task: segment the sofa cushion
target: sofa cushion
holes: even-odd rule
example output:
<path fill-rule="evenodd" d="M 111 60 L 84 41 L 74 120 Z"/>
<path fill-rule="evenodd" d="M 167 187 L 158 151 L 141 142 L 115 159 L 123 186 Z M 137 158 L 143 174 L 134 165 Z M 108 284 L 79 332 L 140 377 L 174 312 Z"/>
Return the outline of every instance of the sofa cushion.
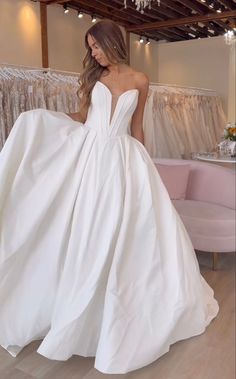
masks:
<path fill-rule="evenodd" d="M 162 164 L 156 163 L 155 166 L 156 166 L 160 176 L 168 192 L 171 199 L 185 199 L 186 197 L 186 192 L 188 183 L 188 179 L 190 170 L 190 165 L 188 164 L 172 165 Z"/>
<path fill-rule="evenodd" d="M 183 222 L 189 234 L 195 249 L 205 251 L 216 251 L 224 252 L 235 251 L 235 231 L 236 227 L 235 222 L 235 210 L 222 206 L 205 202 L 190 200 L 174 200 L 173 203 Z"/>

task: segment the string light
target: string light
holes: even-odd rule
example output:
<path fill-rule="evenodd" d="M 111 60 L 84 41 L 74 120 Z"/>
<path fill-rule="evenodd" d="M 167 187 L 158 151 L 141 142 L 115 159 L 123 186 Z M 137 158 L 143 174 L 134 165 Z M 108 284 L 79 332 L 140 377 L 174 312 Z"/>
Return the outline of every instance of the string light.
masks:
<path fill-rule="evenodd" d="M 92 15 L 91 18 L 92 16 L 92 23 L 95 23 L 97 21 L 96 16 Z"/>
<path fill-rule="evenodd" d="M 144 43 L 144 40 L 142 36 L 141 35 L 139 41 L 141 44 Z"/>
<path fill-rule="evenodd" d="M 83 18 L 83 13 L 80 11 L 78 11 L 78 18 L 81 18 L 79 19 Z"/>
<path fill-rule="evenodd" d="M 146 38 L 146 45 L 149 45 L 150 43 L 150 42 L 149 38 Z"/>

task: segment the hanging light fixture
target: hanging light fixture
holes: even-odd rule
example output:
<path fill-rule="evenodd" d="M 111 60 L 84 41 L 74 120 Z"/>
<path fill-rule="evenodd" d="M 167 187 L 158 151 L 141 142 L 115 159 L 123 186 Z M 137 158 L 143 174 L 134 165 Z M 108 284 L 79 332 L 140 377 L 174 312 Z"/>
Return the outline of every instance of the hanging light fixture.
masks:
<path fill-rule="evenodd" d="M 226 44 L 230 45 L 236 42 L 236 35 L 233 30 L 228 30 L 224 35 L 225 40 Z"/>
<path fill-rule="evenodd" d="M 149 10 L 150 8 L 151 10 L 151 3 L 153 2 L 157 2 L 158 6 L 160 6 L 160 0 L 132 0 L 133 4 L 134 2 L 136 6 L 136 9 L 142 13 L 144 13 L 144 10 L 147 6 Z M 127 0 L 124 0 L 124 5 L 126 9 L 127 7 Z"/>

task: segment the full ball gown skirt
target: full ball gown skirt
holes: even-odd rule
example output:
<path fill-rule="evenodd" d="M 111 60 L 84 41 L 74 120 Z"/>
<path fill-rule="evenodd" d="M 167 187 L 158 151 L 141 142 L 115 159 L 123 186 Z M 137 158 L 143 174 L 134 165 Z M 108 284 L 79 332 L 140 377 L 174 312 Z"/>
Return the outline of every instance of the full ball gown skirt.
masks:
<path fill-rule="evenodd" d="M 73 355 L 95 356 L 95 367 L 103 373 L 125 373 L 147 365 L 168 351 L 171 344 L 202 333 L 219 310 L 212 290 L 201 276 L 193 248 L 183 225 L 171 202 L 157 171 L 143 145 L 129 135 L 127 128 L 138 101 L 138 89 L 126 91 L 118 99 L 112 116 L 111 112 L 112 96 L 108 88 L 98 80 L 94 87 L 87 120 L 84 125 L 74 121 L 64 114 L 40 109 L 23 113 L 17 120 L 0 156 L 0 344 L 14 356 L 33 340 L 42 339 L 38 352 L 49 359 L 66 360 Z"/>

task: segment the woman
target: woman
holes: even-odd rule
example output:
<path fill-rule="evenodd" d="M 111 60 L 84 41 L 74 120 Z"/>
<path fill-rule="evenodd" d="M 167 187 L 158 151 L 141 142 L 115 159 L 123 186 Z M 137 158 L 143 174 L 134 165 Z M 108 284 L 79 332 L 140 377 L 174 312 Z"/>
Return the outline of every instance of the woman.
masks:
<path fill-rule="evenodd" d="M 80 96 L 81 104 L 79 113 L 71 115 L 42 110 L 26 112 L 19 117 L 5 145 L 0 157 L 0 177 L 1 181 L 0 202 L 1 211 L 0 222 L 1 233 L 0 246 L 0 344 L 14 356 L 32 340 L 43 339 L 37 352 L 51 359 L 66 360 L 72 355 L 95 356 L 95 367 L 103 373 L 124 373 L 147 365 L 168 351 L 172 343 L 202 333 L 218 311 L 218 306 L 213 297 L 213 292 L 201 275 L 192 245 L 154 166 L 143 145 L 142 117 L 148 89 L 148 81 L 145 75 L 131 69 L 126 63 L 126 52 L 123 37 L 117 25 L 110 21 L 101 21 L 90 28 L 85 37 L 87 52 L 84 63 L 85 70 L 81 78 Z M 131 136 L 127 133 L 130 122 Z"/>
<path fill-rule="evenodd" d="M 132 117 L 131 131 L 131 135 L 144 144 L 143 127 L 143 113 L 148 91 L 149 82 L 147 77 L 143 73 L 135 71 L 126 64 L 127 60 L 127 53 L 122 34 L 118 26 L 112 22 L 102 21 L 87 31 L 85 38 L 85 43 L 87 50 L 87 54 L 84 60 L 84 64 L 85 70 L 81 78 L 81 112 L 69 115 L 76 121 L 85 122 L 87 118 L 87 114 L 91 99 L 90 98 L 91 92 L 96 82 L 104 84 L 109 91 L 112 97 L 112 101 L 110 121 L 114 112 L 116 103 L 120 95 L 134 89 L 138 90 L 139 93 L 137 106 Z"/>

